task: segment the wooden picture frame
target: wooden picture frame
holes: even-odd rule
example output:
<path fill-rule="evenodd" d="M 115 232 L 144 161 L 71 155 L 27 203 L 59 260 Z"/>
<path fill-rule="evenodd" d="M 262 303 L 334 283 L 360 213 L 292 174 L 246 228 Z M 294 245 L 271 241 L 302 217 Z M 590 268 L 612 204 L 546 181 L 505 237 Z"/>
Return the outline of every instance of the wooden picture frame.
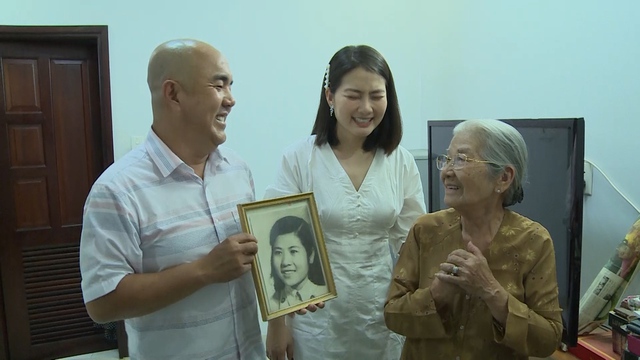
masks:
<path fill-rule="evenodd" d="M 258 244 L 258 252 L 253 262 L 252 272 L 263 322 L 304 308 L 309 305 L 338 297 L 327 253 L 313 192 L 298 194 L 237 205 L 243 231 L 256 236 Z"/>

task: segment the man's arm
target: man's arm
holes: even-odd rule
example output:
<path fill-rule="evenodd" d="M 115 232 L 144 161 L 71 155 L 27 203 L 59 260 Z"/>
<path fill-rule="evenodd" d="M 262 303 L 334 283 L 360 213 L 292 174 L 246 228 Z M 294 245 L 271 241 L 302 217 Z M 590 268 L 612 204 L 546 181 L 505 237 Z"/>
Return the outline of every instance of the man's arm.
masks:
<path fill-rule="evenodd" d="M 110 322 L 150 314 L 174 303 L 192 294 L 203 287 L 215 283 L 221 283 L 230 281 L 249 271 L 254 257 L 257 252 L 257 244 L 255 238 L 248 234 L 238 234 L 230 237 L 218 245 L 205 257 L 195 262 L 183 264 L 155 273 L 126 275 L 118 284 L 115 290 L 86 304 L 87 312 L 93 320 L 99 323 Z"/>

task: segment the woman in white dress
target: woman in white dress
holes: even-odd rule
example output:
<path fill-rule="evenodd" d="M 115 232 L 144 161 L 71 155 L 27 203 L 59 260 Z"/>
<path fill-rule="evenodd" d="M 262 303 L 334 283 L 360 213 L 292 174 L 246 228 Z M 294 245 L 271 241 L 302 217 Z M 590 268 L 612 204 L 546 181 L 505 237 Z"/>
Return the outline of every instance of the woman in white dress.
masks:
<path fill-rule="evenodd" d="M 399 359 L 404 339 L 386 329 L 383 317 L 383 308 L 392 272 L 392 262 L 414 221 L 426 211 L 419 172 L 412 155 L 399 145 L 402 135 L 402 125 L 394 82 L 388 64 L 379 52 L 368 46 L 346 46 L 334 55 L 326 69 L 318 112 L 311 136 L 296 142 L 285 150 L 275 183 L 268 188 L 266 194 L 268 198 L 310 191 L 314 192 L 329 258 L 338 294 L 337 298 L 327 302 L 324 309 L 304 316 L 283 317 L 269 321 L 267 337 L 267 355 L 271 360 L 292 359 L 300 360 L 361 359 Z"/>

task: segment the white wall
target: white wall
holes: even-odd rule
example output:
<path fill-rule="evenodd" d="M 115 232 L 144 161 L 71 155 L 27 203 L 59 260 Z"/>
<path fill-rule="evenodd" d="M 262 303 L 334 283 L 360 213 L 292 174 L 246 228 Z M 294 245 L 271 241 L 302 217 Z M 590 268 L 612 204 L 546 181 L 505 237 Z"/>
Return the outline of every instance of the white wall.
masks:
<path fill-rule="evenodd" d="M 411 147 L 425 146 L 423 122 L 420 115 L 420 71 L 417 44 L 416 22 L 420 19 L 413 2 L 398 1 L 393 8 L 376 7 L 366 0 L 313 2 L 279 0 L 271 1 L 186 1 L 178 2 L 150 1 L 22 0 L 4 1 L 0 13 L 0 23 L 10 25 L 107 24 L 109 29 L 115 155 L 117 159 L 130 149 L 131 135 L 145 135 L 150 124 L 150 103 L 146 82 L 146 65 L 151 52 L 160 42 L 177 37 L 193 37 L 212 43 L 228 57 L 234 76 L 234 95 L 238 101 L 229 119 L 228 145 L 241 153 L 253 169 L 258 197 L 262 197 L 266 187 L 275 177 L 275 166 L 284 147 L 293 141 L 310 133 L 319 99 L 325 67 L 333 53 L 344 45 L 366 43 L 375 47 L 385 55 L 395 71 L 402 108 L 407 124 L 405 144 Z M 418 129 L 411 132 L 411 124 Z"/>
<path fill-rule="evenodd" d="M 637 19 L 640 3 L 636 0 L 601 1 L 593 0 L 446 1 L 400 0 L 389 2 L 330 0 L 315 2 L 288 0 L 182 1 L 3 0 L 0 12 L 0 25 L 81 25 L 104 24 L 109 25 L 114 144 L 117 159 L 130 149 L 130 136 L 145 135 L 151 122 L 148 91 L 145 82 L 147 60 L 152 49 L 161 42 L 175 37 L 193 37 L 212 43 L 227 55 L 235 78 L 234 93 L 238 103 L 229 119 L 228 144 L 243 156 L 253 169 L 258 198 L 275 176 L 274 168 L 284 146 L 310 132 L 318 103 L 325 66 L 332 54 L 346 44 L 367 43 L 385 54 L 396 79 L 405 128 L 404 146 L 411 149 L 426 147 L 426 121 L 430 119 L 572 117 L 586 118 L 586 157 L 599 166 L 635 204 L 640 204 L 640 187 L 636 187 L 639 175 L 636 140 L 640 127 L 640 23 Z M 621 200 L 597 171 L 594 178 L 594 195 L 586 200 L 583 254 L 583 288 L 585 290 L 638 214 Z M 631 292 L 640 292 L 637 283 Z"/>

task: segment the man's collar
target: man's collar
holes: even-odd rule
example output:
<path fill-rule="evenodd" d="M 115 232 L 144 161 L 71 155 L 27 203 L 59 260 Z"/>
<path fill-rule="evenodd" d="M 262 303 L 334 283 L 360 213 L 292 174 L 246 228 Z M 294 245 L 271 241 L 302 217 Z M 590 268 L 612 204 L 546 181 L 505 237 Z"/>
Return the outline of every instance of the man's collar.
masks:
<path fill-rule="evenodd" d="M 183 164 L 188 166 L 184 161 L 177 156 L 156 134 L 152 128 L 148 134 L 144 145 L 147 152 L 164 177 L 168 176 L 178 167 Z M 207 162 L 212 169 L 220 165 L 223 161 L 229 163 L 219 146 L 209 155 Z"/>

